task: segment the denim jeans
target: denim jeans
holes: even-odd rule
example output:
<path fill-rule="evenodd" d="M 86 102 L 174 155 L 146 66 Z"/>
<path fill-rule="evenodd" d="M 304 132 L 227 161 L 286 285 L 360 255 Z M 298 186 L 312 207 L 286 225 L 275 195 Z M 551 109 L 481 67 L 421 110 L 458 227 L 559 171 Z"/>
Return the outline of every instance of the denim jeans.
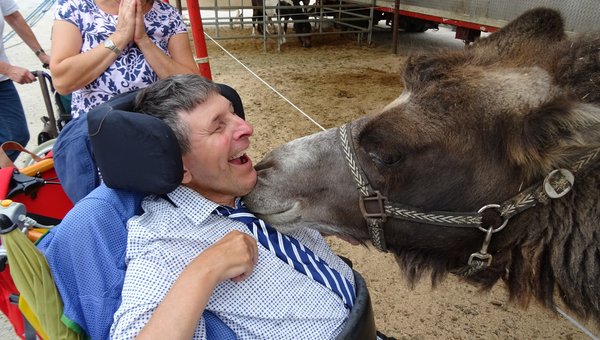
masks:
<path fill-rule="evenodd" d="M 0 144 L 9 141 L 17 142 L 24 146 L 26 146 L 29 140 L 30 136 L 24 111 L 19 95 L 12 81 L 10 80 L 0 81 Z M 20 152 L 10 150 L 12 151 L 7 151 L 8 157 L 13 161 L 15 161 Z"/>

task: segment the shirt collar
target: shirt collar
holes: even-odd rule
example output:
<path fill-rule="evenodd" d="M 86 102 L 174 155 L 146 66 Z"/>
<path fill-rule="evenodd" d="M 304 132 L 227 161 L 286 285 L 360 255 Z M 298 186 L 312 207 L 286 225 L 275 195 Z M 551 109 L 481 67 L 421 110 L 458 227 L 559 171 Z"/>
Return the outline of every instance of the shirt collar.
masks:
<path fill-rule="evenodd" d="M 216 203 L 206 198 L 199 193 L 185 186 L 181 185 L 166 195 L 180 210 L 185 216 L 196 224 L 202 223 L 219 205 Z"/>

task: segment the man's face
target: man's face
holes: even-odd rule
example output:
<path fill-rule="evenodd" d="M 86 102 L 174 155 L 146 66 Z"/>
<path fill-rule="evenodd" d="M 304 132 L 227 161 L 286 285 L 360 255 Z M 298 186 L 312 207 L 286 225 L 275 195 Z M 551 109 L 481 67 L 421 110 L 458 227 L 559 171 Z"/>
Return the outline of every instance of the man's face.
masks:
<path fill-rule="evenodd" d="M 205 102 L 195 107 L 191 112 L 179 113 L 181 119 L 187 124 L 189 129 L 188 133 L 190 145 L 190 151 L 183 156 L 184 174 L 182 184 L 194 189 L 205 197 L 219 204 L 233 205 L 235 197 L 246 195 L 256 185 L 256 173 L 250 159 L 246 154 L 250 144 L 249 138 L 253 132 L 253 127 L 248 123 L 234 114 L 231 104 L 226 98 L 217 93 L 212 93 Z"/>

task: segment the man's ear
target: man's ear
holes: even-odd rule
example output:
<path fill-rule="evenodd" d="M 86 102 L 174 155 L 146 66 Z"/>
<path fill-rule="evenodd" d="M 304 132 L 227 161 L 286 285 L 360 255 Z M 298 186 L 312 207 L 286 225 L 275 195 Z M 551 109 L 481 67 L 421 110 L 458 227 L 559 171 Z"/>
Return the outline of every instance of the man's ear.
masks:
<path fill-rule="evenodd" d="M 183 175 L 182 179 L 181 184 L 185 184 L 183 185 L 190 183 L 192 179 L 192 175 L 185 164 L 186 164 L 184 159 L 183 164 Z"/>

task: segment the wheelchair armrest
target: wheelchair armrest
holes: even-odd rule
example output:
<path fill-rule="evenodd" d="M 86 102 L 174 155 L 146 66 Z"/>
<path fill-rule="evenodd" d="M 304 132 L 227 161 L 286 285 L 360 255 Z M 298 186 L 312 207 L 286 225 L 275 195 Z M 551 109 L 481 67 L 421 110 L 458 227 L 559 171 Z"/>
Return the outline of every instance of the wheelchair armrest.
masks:
<path fill-rule="evenodd" d="M 373 339 L 377 339 L 377 334 L 372 306 L 369 293 L 365 282 L 362 276 L 354 270 L 355 286 L 357 296 L 353 308 L 350 313 L 345 326 L 341 333 L 336 338 L 336 340 L 352 340 Z"/>

